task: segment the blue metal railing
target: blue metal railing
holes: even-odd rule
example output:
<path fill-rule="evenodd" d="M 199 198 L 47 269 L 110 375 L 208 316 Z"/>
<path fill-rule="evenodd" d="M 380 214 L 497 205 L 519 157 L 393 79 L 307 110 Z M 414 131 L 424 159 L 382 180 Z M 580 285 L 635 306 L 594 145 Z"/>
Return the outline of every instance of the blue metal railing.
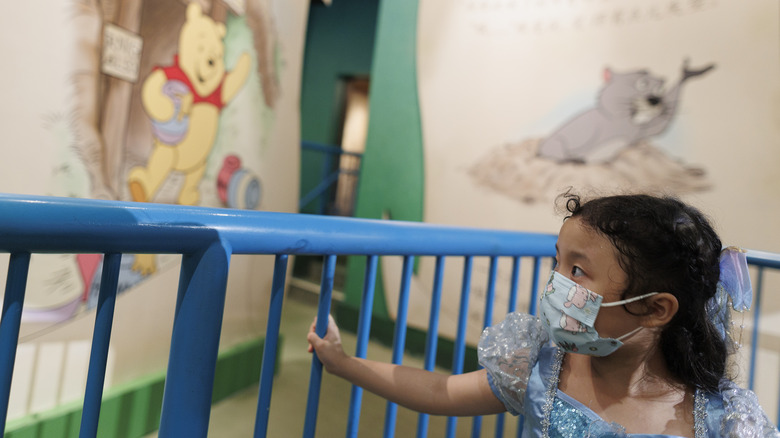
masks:
<path fill-rule="evenodd" d="M 315 214 L 330 214 L 344 216 L 352 216 L 356 194 L 357 184 L 360 174 L 362 154 L 354 152 L 346 151 L 337 146 L 322 144 L 306 141 L 301 141 L 301 152 L 307 152 L 314 156 L 321 157 L 320 174 L 319 183 L 307 193 L 302 194 L 299 204 L 299 209 L 303 210 L 312 203 L 316 202 Z"/>
<path fill-rule="evenodd" d="M 320 216 L 60 198 L 0 195 L 0 251 L 11 253 L 0 331 L 0 426 L 4 429 L 27 274 L 31 253 L 104 253 L 105 258 L 79 436 L 95 437 L 118 280 L 119 262 L 123 253 L 182 254 L 182 265 L 160 421 L 159 437 L 199 437 L 207 434 L 212 392 L 229 263 L 232 254 L 274 254 L 275 261 L 255 423 L 255 437 L 266 437 L 288 259 L 289 255 L 322 255 L 325 263 L 320 288 L 317 331 L 322 337 L 326 331 L 336 260 L 338 255 L 367 255 L 358 328 L 356 355 L 365 358 L 379 255 L 402 255 L 404 259 L 392 361 L 400 364 L 405 344 L 407 307 L 415 259 L 435 256 L 436 262 L 424 368 L 433 369 L 438 333 L 438 317 L 445 261 L 449 258 L 462 258 L 464 262 L 452 367 L 454 374 L 463 372 L 473 264 L 476 257 L 489 257 L 484 324 L 491 324 L 499 258 L 508 257 L 512 262 L 508 311 L 517 309 L 522 258 L 530 257 L 534 263 L 530 275 L 529 312 L 534 313 L 543 259 L 554 255 L 555 235 L 437 226 L 426 224 Z M 315 356 L 312 361 L 309 395 L 305 415 L 304 438 L 315 434 L 322 368 Z M 747 260 L 759 269 L 757 288 L 755 328 L 758 320 L 763 269 L 780 269 L 779 255 L 750 251 Z M 362 390 L 353 388 L 348 416 L 347 437 L 357 436 Z M 393 436 L 396 407 L 388 402 L 384 436 Z M 418 437 L 427 436 L 428 416 L 419 415 Z M 447 419 L 447 437 L 455 436 L 456 418 Z M 503 415 L 497 419 L 495 436 L 505 436 Z M 479 435 L 480 420 L 473 422 L 473 436 Z M 752 351 L 757 349 L 755 329 Z M 519 435 L 522 428 L 522 417 L 517 429 Z M 756 371 L 753 358 L 751 375 Z"/>

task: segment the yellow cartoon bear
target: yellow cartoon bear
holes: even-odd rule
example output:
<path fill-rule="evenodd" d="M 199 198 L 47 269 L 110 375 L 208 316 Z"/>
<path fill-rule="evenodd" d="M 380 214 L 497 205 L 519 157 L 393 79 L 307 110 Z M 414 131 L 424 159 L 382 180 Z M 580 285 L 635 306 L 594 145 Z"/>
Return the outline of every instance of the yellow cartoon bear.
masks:
<path fill-rule="evenodd" d="M 151 200 L 170 173 L 175 170 L 184 174 L 184 182 L 176 202 L 185 205 L 195 205 L 199 203 L 200 195 L 198 187 L 206 168 L 206 163 L 217 133 L 220 111 L 234 97 L 245 82 L 249 74 L 251 61 L 247 52 L 241 55 L 232 71 L 226 72 L 224 61 L 224 46 L 225 26 L 204 15 L 198 2 L 192 2 L 187 7 L 186 20 L 180 31 L 178 52 L 172 66 L 155 68 L 144 82 L 142 89 L 143 107 L 153 122 L 154 146 L 145 167 L 135 167 L 129 172 L 128 181 L 133 201 L 145 202 Z"/>
<path fill-rule="evenodd" d="M 182 172 L 184 181 L 176 202 L 183 205 L 197 205 L 200 199 L 199 184 L 206 170 L 206 163 L 217 133 L 220 110 L 233 99 L 249 75 L 251 60 L 247 53 L 242 54 L 231 72 L 226 72 L 224 61 L 224 46 L 225 26 L 204 15 L 200 6 L 196 1 L 187 6 L 185 23 L 180 30 L 178 52 L 172 66 L 155 68 L 145 80 L 142 89 L 142 104 L 152 122 L 154 145 L 145 167 L 141 166 L 130 169 L 128 177 L 129 188 L 133 201 L 144 202 L 151 200 L 172 171 Z M 145 275 L 156 272 L 154 256 L 149 254 L 138 254 L 133 269 Z"/>

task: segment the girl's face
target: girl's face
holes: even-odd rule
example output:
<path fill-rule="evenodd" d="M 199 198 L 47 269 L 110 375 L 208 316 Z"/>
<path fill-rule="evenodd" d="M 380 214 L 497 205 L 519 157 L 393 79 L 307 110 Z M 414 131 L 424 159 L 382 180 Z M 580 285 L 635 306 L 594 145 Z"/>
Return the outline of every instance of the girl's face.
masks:
<path fill-rule="evenodd" d="M 564 275 L 576 283 L 603 296 L 603 304 L 620 300 L 627 284 L 627 275 L 619 265 L 617 250 L 607 238 L 600 233 L 584 225 L 578 217 L 573 217 L 566 220 L 560 230 L 556 247 L 556 264 L 555 271 Z M 613 307 L 603 307 L 599 311 L 594 327 L 602 337 L 618 337 L 637 328 L 638 322 L 635 316 L 626 311 L 622 305 Z"/>

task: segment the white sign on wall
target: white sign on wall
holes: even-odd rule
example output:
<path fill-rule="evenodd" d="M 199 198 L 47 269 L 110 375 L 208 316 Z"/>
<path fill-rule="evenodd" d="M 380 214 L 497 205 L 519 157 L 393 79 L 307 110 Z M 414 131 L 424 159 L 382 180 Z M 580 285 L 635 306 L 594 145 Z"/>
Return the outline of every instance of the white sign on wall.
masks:
<path fill-rule="evenodd" d="M 106 24 L 104 27 L 101 66 L 101 71 L 106 74 L 134 83 L 138 80 L 143 41 L 141 37 L 118 26 L 111 24 Z"/>

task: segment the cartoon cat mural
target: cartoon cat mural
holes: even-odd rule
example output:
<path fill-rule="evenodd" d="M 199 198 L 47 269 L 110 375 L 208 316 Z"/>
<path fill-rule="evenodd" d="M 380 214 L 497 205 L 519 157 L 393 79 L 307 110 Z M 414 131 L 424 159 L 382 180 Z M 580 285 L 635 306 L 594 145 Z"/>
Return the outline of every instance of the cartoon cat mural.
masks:
<path fill-rule="evenodd" d="M 689 68 L 688 61 L 683 61 L 681 79 L 670 89 L 664 92 L 664 79 L 651 73 L 646 68 L 620 73 L 608 68 L 604 70 L 604 84 L 599 91 L 595 106 L 565 121 L 545 137 L 527 139 L 494 147 L 468 169 L 469 176 L 479 185 L 523 203 L 549 202 L 568 187 L 574 186 L 583 189 L 610 190 L 630 188 L 649 191 L 673 189 L 678 193 L 706 190 L 711 185 L 703 169 L 686 164 L 678 157 L 670 156 L 667 148 L 658 147 L 651 141 L 667 129 L 674 120 L 680 105 L 683 86 L 691 79 L 705 75 L 716 67 L 713 63 L 697 69 Z"/>
<path fill-rule="evenodd" d="M 662 133 L 671 123 L 676 112 L 683 84 L 690 79 L 705 74 L 714 68 L 714 63 L 697 70 L 689 69 L 687 60 L 682 66 L 682 77 L 674 87 L 664 94 L 664 80 L 646 70 L 640 70 L 623 73 L 617 73 L 608 68 L 604 69 L 604 85 L 599 94 L 596 107 L 583 112 L 566 122 L 562 126 L 541 142 L 538 152 L 540 156 L 562 162 L 570 161 L 579 162 L 610 161 L 622 149 Z"/>

